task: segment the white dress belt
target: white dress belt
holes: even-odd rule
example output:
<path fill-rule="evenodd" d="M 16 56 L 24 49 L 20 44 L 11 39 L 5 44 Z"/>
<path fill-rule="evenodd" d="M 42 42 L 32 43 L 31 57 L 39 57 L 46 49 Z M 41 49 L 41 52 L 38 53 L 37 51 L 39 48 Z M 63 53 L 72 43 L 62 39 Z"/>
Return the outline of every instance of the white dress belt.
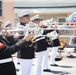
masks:
<path fill-rule="evenodd" d="M 0 60 L 0 64 L 1 64 L 13 61 L 12 58 L 5 58 L 7 59 L 2 59 Z"/>
<path fill-rule="evenodd" d="M 45 37 L 41 37 L 37 39 L 35 40 L 37 41 L 41 41 L 39 40 L 45 39 Z"/>

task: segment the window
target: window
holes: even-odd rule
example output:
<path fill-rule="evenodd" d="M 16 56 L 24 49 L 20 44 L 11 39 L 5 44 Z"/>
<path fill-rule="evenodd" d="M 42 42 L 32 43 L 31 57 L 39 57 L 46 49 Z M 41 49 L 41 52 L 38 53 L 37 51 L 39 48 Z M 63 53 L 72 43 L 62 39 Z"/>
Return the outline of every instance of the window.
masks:
<path fill-rule="evenodd" d="M 65 18 L 59 18 L 58 20 L 58 24 L 60 25 L 64 25 L 62 24 L 66 21 Z"/>
<path fill-rule="evenodd" d="M 0 0 L 0 16 L 2 16 L 2 0 Z"/>

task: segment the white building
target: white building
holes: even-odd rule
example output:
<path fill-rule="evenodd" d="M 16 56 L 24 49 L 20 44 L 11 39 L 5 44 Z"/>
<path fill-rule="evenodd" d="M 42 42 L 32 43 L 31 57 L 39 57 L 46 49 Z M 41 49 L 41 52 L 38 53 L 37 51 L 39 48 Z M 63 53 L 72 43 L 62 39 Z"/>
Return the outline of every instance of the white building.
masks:
<path fill-rule="evenodd" d="M 41 18 L 47 19 L 53 17 L 55 21 L 56 20 L 58 22 L 64 22 L 65 21 L 65 17 L 67 17 L 67 16 L 75 11 L 76 11 L 76 0 L 14 0 L 14 6 L 15 20 L 17 23 L 17 17 L 16 16 L 19 12 L 23 10 L 28 9 L 30 10 L 31 15 L 40 14 Z"/>

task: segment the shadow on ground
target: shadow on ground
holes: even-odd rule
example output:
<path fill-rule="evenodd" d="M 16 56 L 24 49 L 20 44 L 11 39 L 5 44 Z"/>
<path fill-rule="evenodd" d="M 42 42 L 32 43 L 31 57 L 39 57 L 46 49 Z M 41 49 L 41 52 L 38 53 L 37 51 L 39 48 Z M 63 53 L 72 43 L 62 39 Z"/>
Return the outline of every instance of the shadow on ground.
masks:
<path fill-rule="evenodd" d="M 60 66 L 60 65 L 57 67 L 68 68 L 74 68 L 71 66 Z"/>
<path fill-rule="evenodd" d="M 69 72 L 65 71 L 51 71 L 51 73 L 60 75 L 71 74 Z"/>

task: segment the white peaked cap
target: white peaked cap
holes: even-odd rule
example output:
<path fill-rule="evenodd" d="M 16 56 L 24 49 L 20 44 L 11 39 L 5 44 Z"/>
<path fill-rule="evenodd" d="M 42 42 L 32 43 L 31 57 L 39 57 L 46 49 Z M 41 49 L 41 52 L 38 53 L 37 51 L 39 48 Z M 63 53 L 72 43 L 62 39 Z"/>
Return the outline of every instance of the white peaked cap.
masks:
<path fill-rule="evenodd" d="M 29 10 L 25 10 L 21 12 L 16 16 L 20 17 L 24 17 L 23 16 L 29 15 Z"/>
<path fill-rule="evenodd" d="M 34 15 L 36 16 L 31 17 L 30 21 L 37 20 L 35 19 L 40 19 L 39 15 Z"/>
<path fill-rule="evenodd" d="M 5 23 L 5 27 L 12 24 L 10 21 L 6 21 Z"/>

